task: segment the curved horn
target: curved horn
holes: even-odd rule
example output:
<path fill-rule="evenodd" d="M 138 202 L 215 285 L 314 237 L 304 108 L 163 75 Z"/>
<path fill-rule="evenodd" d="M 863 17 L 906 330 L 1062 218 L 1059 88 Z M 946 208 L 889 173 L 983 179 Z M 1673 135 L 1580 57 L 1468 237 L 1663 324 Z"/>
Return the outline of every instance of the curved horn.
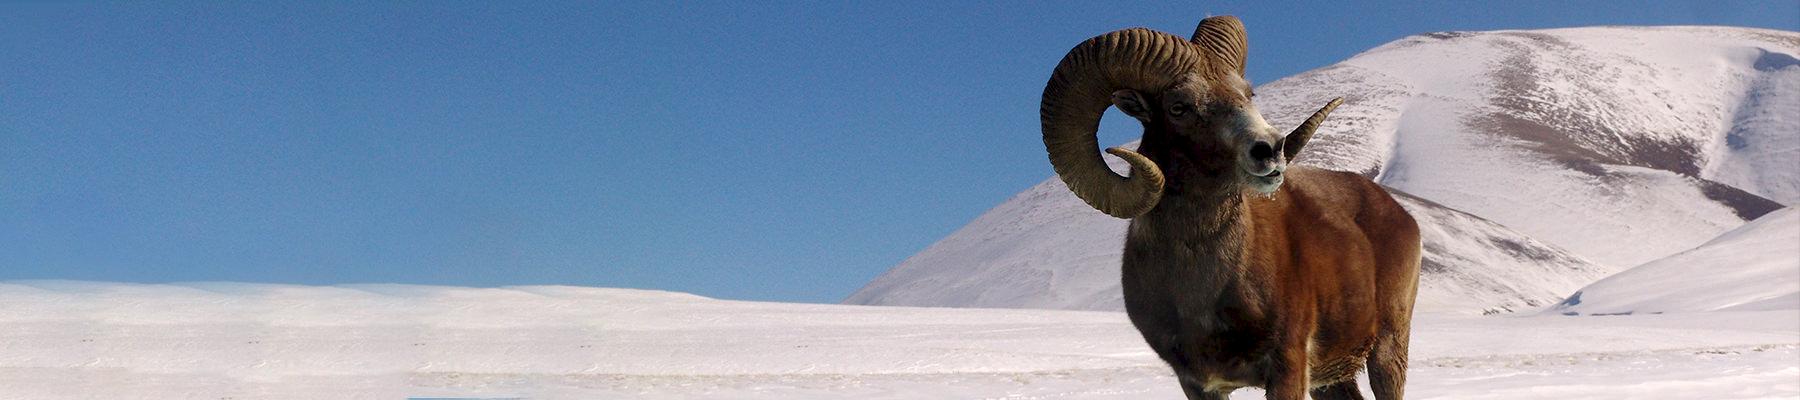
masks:
<path fill-rule="evenodd" d="M 1334 99 L 1313 114 L 1298 127 L 1284 138 L 1283 151 L 1286 158 L 1289 162 L 1293 161 L 1302 147 L 1308 142 L 1313 134 L 1329 113 L 1343 102 L 1343 98 L 1339 97 Z"/>
<path fill-rule="evenodd" d="M 1186 40 L 1176 36 L 1134 27 L 1097 36 L 1076 46 L 1059 63 L 1044 90 L 1040 108 L 1043 140 L 1053 168 L 1075 194 L 1094 208 L 1118 218 L 1133 218 L 1151 209 L 1159 201 L 1164 179 L 1159 168 L 1141 154 L 1120 148 L 1107 149 L 1107 153 L 1120 157 L 1131 165 L 1131 178 L 1122 177 L 1111 171 L 1099 153 L 1096 135 L 1103 112 L 1111 105 L 1111 93 L 1122 88 L 1154 93 L 1167 88 L 1180 76 L 1203 64 L 1204 60 Z"/>
<path fill-rule="evenodd" d="M 1225 66 L 1236 72 L 1240 77 L 1244 76 L 1247 53 L 1247 37 L 1245 27 L 1239 19 L 1233 16 L 1215 16 L 1204 19 L 1196 29 L 1192 37 L 1191 41 L 1209 53 L 1215 58 L 1224 62 Z"/>

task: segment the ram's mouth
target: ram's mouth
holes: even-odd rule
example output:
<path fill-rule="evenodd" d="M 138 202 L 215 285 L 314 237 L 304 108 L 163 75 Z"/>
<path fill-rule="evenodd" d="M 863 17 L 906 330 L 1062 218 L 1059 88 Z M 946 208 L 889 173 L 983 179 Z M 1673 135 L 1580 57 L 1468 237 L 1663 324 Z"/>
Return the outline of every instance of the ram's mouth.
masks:
<path fill-rule="evenodd" d="M 1269 194 L 1277 191 L 1284 181 L 1284 175 L 1282 169 L 1271 169 L 1268 173 L 1259 175 L 1252 174 L 1249 182 L 1252 189 L 1264 194 Z"/>

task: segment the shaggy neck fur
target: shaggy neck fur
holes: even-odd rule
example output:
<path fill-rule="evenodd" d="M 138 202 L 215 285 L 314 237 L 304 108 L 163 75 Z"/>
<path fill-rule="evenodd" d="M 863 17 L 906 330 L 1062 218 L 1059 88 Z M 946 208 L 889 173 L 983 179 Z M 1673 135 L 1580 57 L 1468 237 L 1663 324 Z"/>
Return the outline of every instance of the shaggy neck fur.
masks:
<path fill-rule="evenodd" d="M 1189 235 L 1177 235 L 1182 239 L 1212 236 L 1227 240 L 1236 239 L 1236 243 L 1211 243 L 1241 248 L 1243 235 L 1221 235 L 1235 229 L 1241 231 L 1243 217 L 1246 212 L 1244 194 L 1246 182 L 1237 170 L 1231 153 L 1220 144 L 1196 142 L 1164 133 L 1147 132 L 1140 151 L 1163 169 L 1166 183 L 1158 205 L 1138 220 L 1174 222 L 1179 231 L 1189 231 Z"/>
<path fill-rule="evenodd" d="M 1184 298 L 1179 302 L 1190 305 L 1212 304 L 1231 295 L 1255 295 L 1243 284 L 1248 275 L 1243 262 L 1250 231 L 1244 181 L 1228 151 L 1219 146 L 1195 143 L 1148 131 L 1141 151 L 1165 170 L 1166 184 L 1158 205 L 1144 215 L 1132 221 L 1126 245 L 1127 259 L 1160 260 L 1160 262 L 1125 262 L 1127 279 L 1146 278 L 1152 282 L 1137 282 L 1129 286 L 1169 285 L 1169 292 Z"/>

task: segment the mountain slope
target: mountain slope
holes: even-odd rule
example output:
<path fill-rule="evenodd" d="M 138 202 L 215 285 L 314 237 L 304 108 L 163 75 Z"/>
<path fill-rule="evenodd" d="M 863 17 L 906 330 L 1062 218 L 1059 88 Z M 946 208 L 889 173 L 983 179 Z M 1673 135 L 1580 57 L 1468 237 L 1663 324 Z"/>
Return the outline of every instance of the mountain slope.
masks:
<path fill-rule="evenodd" d="M 1420 225 L 1423 250 L 1420 289 L 1416 308 L 1423 311 L 1480 311 L 1490 313 L 1538 308 L 1561 299 L 1566 290 L 1606 276 L 1611 269 L 1551 245 L 1543 243 L 1493 222 L 1407 194 L 1390 190 Z"/>
<path fill-rule="evenodd" d="M 1800 53 L 1800 33 L 1741 28 L 1689 27 L 1637 28 L 1611 27 L 1531 31 L 1455 32 L 1413 36 L 1370 50 L 1347 61 L 1258 87 L 1258 105 L 1278 127 L 1296 124 L 1326 99 L 1343 95 L 1347 99 L 1310 144 L 1302 162 L 1330 169 L 1358 171 L 1388 187 L 1417 197 L 1399 196 L 1425 229 L 1426 265 L 1421 297 L 1423 309 L 1470 312 L 1505 310 L 1547 304 L 1592 279 L 1699 244 L 1724 231 L 1800 199 L 1800 172 L 1791 167 L 1800 159 L 1800 114 L 1787 110 L 1800 102 L 1800 66 L 1787 60 Z M 1002 204 L 899 265 L 847 299 L 846 303 L 927 306 L 1119 309 L 1118 262 L 1125 223 L 1087 208 L 1053 177 Z"/>
<path fill-rule="evenodd" d="M 1694 311 L 1800 309 L 1800 209 L 1789 207 L 1758 219 L 1691 250 L 1639 266 L 1606 278 L 1587 286 L 1546 312 L 1570 315 L 1652 313 Z"/>
<path fill-rule="evenodd" d="M 1791 167 L 1800 157 L 1799 91 L 1782 89 L 1800 86 L 1800 65 L 1776 61 L 1800 54 L 1800 33 L 1752 29 L 1703 27 L 1610 27 L 1531 31 L 1453 32 L 1414 36 L 1378 47 L 1341 63 L 1268 84 L 1259 93 L 1278 93 L 1260 104 L 1274 121 L 1298 121 L 1321 99 L 1344 93 L 1351 97 L 1319 138 L 1307 160 L 1329 168 L 1366 172 L 1381 183 L 1496 222 L 1616 268 L 1630 267 L 1698 244 L 1748 220 L 1800 200 L 1800 172 Z"/>
<path fill-rule="evenodd" d="M 844 301 L 850 304 L 958 307 L 1123 310 L 1122 295 L 1119 286 L 1119 261 L 1126 222 L 1094 211 L 1071 195 L 1059 180 L 1050 180 L 1025 192 L 904 262 Z M 1503 311 L 1538 307 L 1556 302 L 1566 293 L 1607 274 L 1612 270 L 1489 221 L 1403 193 L 1394 194 L 1421 225 L 1425 258 L 1421 280 L 1420 309 L 1428 311 Z"/>

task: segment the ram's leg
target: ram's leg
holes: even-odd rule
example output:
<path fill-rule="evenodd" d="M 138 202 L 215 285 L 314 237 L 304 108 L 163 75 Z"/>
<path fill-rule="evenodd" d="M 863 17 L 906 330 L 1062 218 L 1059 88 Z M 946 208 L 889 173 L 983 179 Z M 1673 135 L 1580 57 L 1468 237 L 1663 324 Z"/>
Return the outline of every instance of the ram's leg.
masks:
<path fill-rule="evenodd" d="M 1182 380 L 1182 387 L 1187 399 L 1192 400 L 1227 400 L 1229 397 L 1229 392 L 1210 392 L 1203 389 L 1200 385 L 1189 382 L 1186 380 Z"/>
<path fill-rule="evenodd" d="M 1373 392 L 1377 400 L 1403 400 L 1408 364 L 1408 353 L 1410 330 L 1410 321 L 1399 321 L 1397 326 L 1390 326 L 1388 331 L 1383 333 L 1374 347 L 1368 360 L 1368 371 Z"/>
<path fill-rule="evenodd" d="M 1377 300 L 1386 308 L 1367 362 L 1367 368 L 1373 393 L 1377 400 L 1403 400 L 1406 381 L 1412 315 L 1416 297 L 1420 259 L 1414 245 L 1397 252 L 1400 258 L 1392 263 L 1401 267 L 1389 270 L 1387 275 L 1382 280 L 1387 283 L 1382 293 L 1383 298 Z"/>
<path fill-rule="evenodd" d="M 1317 388 L 1311 391 L 1311 395 L 1314 400 L 1364 400 L 1357 386 L 1355 379 L 1350 379 L 1345 381 Z"/>
<path fill-rule="evenodd" d="M 1266 398 L 1270 400 L 1305 400 L 1310 380 L 1306 353 L 1303 346 L 1284 346 L 1280 353 L 1274 356 L 1267 372 L 1268 379 L 1264 386 L 1267 391 Z"/>

